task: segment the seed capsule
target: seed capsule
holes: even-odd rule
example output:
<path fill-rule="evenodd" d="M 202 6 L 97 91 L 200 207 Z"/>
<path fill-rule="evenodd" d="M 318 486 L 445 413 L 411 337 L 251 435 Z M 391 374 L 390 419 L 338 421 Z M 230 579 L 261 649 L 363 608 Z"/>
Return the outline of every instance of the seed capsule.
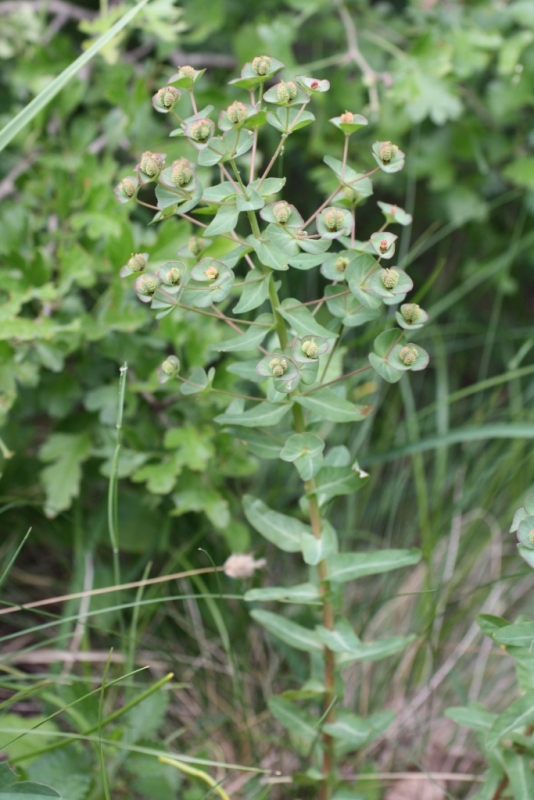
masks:
<path fill-rule="evenodd" d="M 317 357 L 318 350 L 318 346 L 313 338 L 302 343 L 301 348 L 304 354 L 309 358 L 313 359 Z"/>
<path fill-rule="evenodd" d="M 214 280 L 219 276 L 219 272 L 217 268 L 213 265 L 212 265 L 207 268 L 206 269 L 204 274 L 208 277 L 209 280 Z"/>
<path fill-rule="evenodd" d="M 201 119 L 191 126 L 191 138 L 200 143 L 203 144 L 208 141 L 213 131 L 213 123 L 207 119 Z"/>
<path fill-rule="evenodd" d="M 134 196 L 137 190 L 137 185 L 134 181 L 129 178 L 125 178 L 120 181 L 118 188 L 125 196 L 130 198 Z"/>
<path fill-rule="evenodd" d="M 193 174 L 190 163 L 186 158 L 182 158 L 174 161 L 171 176 L 172 183 L 177 187 L 183 187 L 189 183 Z"/>
<path fill-rule="evenodd" d="M 148 275 L 142 275 L 136 283 L 136 289 L 138 293 L 144 296 L 152 296 L 158 288 L 159 283 L 156 277 Z"/>
<path fill-rule="evenodd" d="M 399 353 L 399 358 L 402 363 L 406 366 L 410 366 L 414 364 L 417 359 L 417 350 L 412 346 L 409 345 L 402 348 Z"/>
<path fill-rule="evenodd" d="M 273 210 L 273 214 L 276 220 L 279 224 L 283 224 L 287 223 L 291 215 L 291 208 L 289 204 L 285 201 L 281 201 L 274 206 Z"/>
<path fill-rule="evenodd" d="M 199 255 L 205 247 L 205 243 L 203 237 L 191 236 L 188 241 L 188 249 L 191 254 L 195 256 Z"/>
<path fill-rule="evenodd" d="M 345 216 L 342 210 L 337 208 L 332 207 L 327 210 L 324 216 L 324 221 L 325 225 L 329 232 L 337 232 L 344 226 Z"/>
<path fill-rule="evenodd" d="M 175 362 L 171 361 L 170 359 L 166 359 L 161 365 L 161 369 L 164 374 L 170 377 L 170 376 L 174 375 L 177 370 Z"/>
<path fill-rule="evenodd" d="M 390 163 L 397 153 L 399 149 L 397 145 L 393 144 L 389 141 L 387 141 L 382 143 L 379 152 L 379 156 L 384 164 Z"/>
<path fill-rule="evenodd" d="M 187 65 L 179 68 L 177 74 L 179 79 L 187 78 L 192 79 L 195 77 L 195 71 L 193 67 Z"/>
<path fill-rule="evenodd" d="M 352 124 L 354 121 L 354 115 L 352 112 L 346 111 L 340 116 L 340 122 L 346 124 Z"/>
<path fill-rule="evenodd" d="M 246 105 L 238 101 L 236 101 L 227 107 L 227 114 L 230 120 L 234 124 L 239 124 L 244 122 L 247 118 L 248 111 Z"/>
<path fill-rule="evenodd" d="M 421 311 L 420 307 L 416 304 L 407 304 L 401 307 L 401 311 L 402 315 L 406 322 L 413 323 L 417 321 L 421 316 Z"/>
<path fill-rule="evenodd" d="M 147 262 L 145 258 L 142 254 L 133 254 L 126 264 L 133 272 L 142 272 L 145 268 Z"/>
<path fill-rule="evenodd" d="M 165 278 L 167 282 L 173 285 L 177 285 L 180 283 L 181 275 L 180 271 L 177 267 L 169 268 L 165 274 Z"/>
<path fill-rule="evenodd" d="M 336 270 L 342 273 L 344 273 L 349 263 L 349 259 L 344 257 L 340 256 L 336 261 L 334 266 Z"/>
<path fill-rule="evenodd" d="M 163 168 L 165 164 L 164 158 L 158 154 L 146 151 L 142 154 L 139 166 L 142 172 L 151 177 L 156 177 Z"/>
<path fill-rule="evenodd" d="M 271 68 L 271 59 L 267 56 L 258 56 L 253 59 L 252 63 L 252 67 L 255 73 L 260 76 L 264 76 L 268 74 Z"/>
<path fill-rule="evenodd" d="M 156 94 L 156 99 L 163 108 L 171 109 L 180 98 L 181 94 L 177 88 L 172 86 L 164 87 L 158 90 Z"/>
<path fill-rule="evenodd" d="M 382 271 L 381 275 L 381 279 L 385 288 L 390 290 L 394 289 L 397 285 L 400 277 L 398 272 L 393 268 L 387 268 Z"/>
<path fill-rule="evenodd" d="M 286 360 L 284 359 L 273 358 L 269 363 L 269 367 L 274 377 L 280 377 L 284 375 L 288 368 Z"/>
<path fill-rule="evenodd" d="M 276 91 L 277 97 L 280 102 L 287 103 L 292 101 L 296 97 L 297 93 L 297 87 L 295 83 L 290 81 L 288 82 L 281 81 L 276 87 Z"/>
<path fill-rule="evenodd" d="M 382 254 L 386 253 L 389 248 L 389 244 L 387 240 L 385 239 L 384 239 L 380 241 L 379 245 L 379 249 Z"/>

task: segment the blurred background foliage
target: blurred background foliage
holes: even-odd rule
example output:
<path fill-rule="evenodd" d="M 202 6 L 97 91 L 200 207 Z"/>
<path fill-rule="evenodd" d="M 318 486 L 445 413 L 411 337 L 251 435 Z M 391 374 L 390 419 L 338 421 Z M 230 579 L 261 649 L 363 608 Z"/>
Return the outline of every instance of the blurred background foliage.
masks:
<path fill-rule="evenodd" d="M 119 366 L 129 364 L 119 476 L 119 524 L 123 579 L 139 579 L 150 561 L 153 574 L 223 562 L 230 552 L 251 550 L 269 558 L 269 547 L 248 529 L 241 508 L 241 496 L 249 490 L 283 512 L 295 506 L 299 486 L 277 462 L 261 463 L 211 421 L 224 405 L 217 394 L 191 400 L 157 383 L 156 368 L 168 352 L 178 354 L 185 371 L 215 365 L 217 386 L 225 389 L 227 359 L 209 349 L 222 335 L 213 318 L 177 314 L 155 323 L 117 272 L 133 252 L 147 252 L 156 260 L 172 259 L 193 233 L 189 223 L 175 219 L 149 227 L 150 214 L 117 205 L 111 187 L 132 170 L 144 150 L 185 156 L 185 143 L 168 137 L 169 123 L 152 111 L 150 97 L 180 64 L 209 69 L 199 87 L 199 102 L 221 108 L 242 95 L 228 84 L 244 62 L 264 52 L 286 63 L 285 75 L 306 74 L 331 80 L 331 90 L 313 103 L 318 123 L 288 139 L 283 159 L 288 199 L 307 217 L 335 186 L 322 156 L 340 157 L 340 136 L 327 120 L 347 109 L 368 116 L 371 124 L 351 142 L 350 163 L 362 172 L 372 167 L 371 144 L 392 139 L 408 154 L 401 175 L 377 174 L 374 195 L 358 208 L 357 235 L 367 236 L 382 223 L 375 199 L 401 205 L 414 216 L 413 226 L 402 230 L 399 263 L 413 273 L 418 298 L 431 316 L 425 344 L 431 355 L 430 369 L 392 386 L 362 381 L 351 396 L 375 404 L 378 412 L 359 426 L 339 428 L 339 439 L 372 475 L 366 490 L 337 504 L 331 517 L 346 544 L 423 545 L 426 566 L 400 585 L 392 578 L 362 586 L 351 600 L 357 628 L 374 633 L 406 627 L 421 633 L 417 643 L 401 661 L 394 685 L 386 667 L 362 668 L 353 702 L 364 711 L 389 705 L 407 710 L 402 745 L 383 744 L 383 764 L 429 766 L 428 736 L 438 730 L 436 747 L 458 747 L 457 734 L 436 725 L 442 707 L 479 696 L 483 672 L 501 700 L 512 685 L 503 663 L 482 647 L 473 656 L 474 616 L 481 609 L 518 614 L 529 586 L 506 526 L 532 484 L 534 365 L 532 354 L 534 167 L 534 8 L 530 0 L 371 2 L 364 0 L 183 0 L 152 0 L 128 28 L 98 55 L 4 152 L 0 182 L 0 406 L 1 463 L 0 554 L 6 563 L 29 526 L 33 530 L 10 576 L 8 599 L 14 603 L 113 582 L 106 511 L 108 482 L 115 445 Z M 188 748 L 198 755 L 267 764 L 276 739 L 268 719 L 244 735 L 246 716 L 261 711 L 273 685 L 284 688 L 284 664 L 297 673 L 300 660 L 281 644 L 268 644 L 249 624 L 244 603 L 207 600 L 142 608 L 134 644 L 156 659 L 165 657 L 179 674 L 200 655 L 204 668 L 187 670 L 189 712 L 175 702 L 171 728 L 186 724 Z M 130 6 L 129 2 L 0 1 L 0 128 Z M 84 635 L 84 649 L 125 648 L 125 634 L 115 611 L 91 618 Z M 316 298 L 323 278 L 316 271 L 288 276 L 298 294 Z M 288 555 L 285 563 L 269 563 L 267 582 L 279 583 L 300 568 Z M 416 700 L 453 652 L 458 654 L 433 691 L 434 707 Z M 66 613 L 53 629 L 57 648 L 66 648 L 76 624 Z M 0 624 L 5 636 L 37 622 L 34 614 L 20 612 Z M 157 791 L 160 798 L 173 797 L 180 779 L 170 768 Z M 254 666 L 235 707 L 236 675 L 251 657 Z M 346 355 L 358 366 L 369 350 L 365 332 Z M 271 129 L 260 140 L 265 164 L 279 139 Z M 50 639 L 50 630 L 26 635 L 23 647 L 34 648 Z M 378 783 L 360 787 L 361 797 L 381 797 Z M 385 612 L 375 613 L 378 591 L 389 600 Z M 207 579 L 195 589 L 219 591 L 217 581 Z M 140 777 L 134 792 L 149 797 Z M 260 797 L 256 778 L 247 797 Z M 95 598 L 91 610 L 112 604 Z M 221 735 L 234 726 L 231 745 Z"/>

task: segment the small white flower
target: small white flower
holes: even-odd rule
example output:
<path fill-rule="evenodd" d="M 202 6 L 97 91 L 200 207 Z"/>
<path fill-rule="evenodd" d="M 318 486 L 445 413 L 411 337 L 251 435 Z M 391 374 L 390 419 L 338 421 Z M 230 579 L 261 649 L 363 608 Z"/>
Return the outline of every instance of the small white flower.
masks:
<path fill-rule="evenodd" d="M 255 570 L 265 566 L 267 561 L 264 559 L 255 560 L 253 556 L 249 554 L 232 554 L 226 561 L 223 567 L 224 573 L 229 577 L 234 579 L 238 578 L 242 579 L 252 577 Z"/>

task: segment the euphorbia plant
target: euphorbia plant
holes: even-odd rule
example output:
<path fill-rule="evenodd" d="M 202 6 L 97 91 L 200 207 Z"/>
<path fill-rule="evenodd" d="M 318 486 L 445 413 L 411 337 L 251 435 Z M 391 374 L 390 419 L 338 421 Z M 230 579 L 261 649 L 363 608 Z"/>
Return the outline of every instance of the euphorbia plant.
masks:
<path fill-rule="evenodd" d="M 247 520 L 267 540 L 286 553 L 299 553 L 311 570 L 309 583 L 248 591 L 247 601 L 307 603 L 317 608 L 318 624 L 312 630 L 288 619 L 282 614 L 255 607 L 250 614 L 274 636 L 311 656 L 314 678 L 289 699 L 274 696 L 269 703 L 273 715 L 292 732 L 312 759 L 307 775 L 318 783 L 318 797 L 325 800 L 338 791 L 338 758 L 367 744 L 390 724 L 392 715 L 384 711 L 365 719 L 343 707 L 340 670 L 352 661 L 377 661 L 403 649 L 411 637 L 399 636 L 364 644 L 339 610 L 342 585 L 360 577 L 379 574 L 419 562 L 418 550 L 339 553 L 336 532 L 327 517 L 331 499 L 360 490 L 367 478 L 344 446 L 326 447 L 332 423 L 355 423 L 371 415 L 373 407 L 353 404 L 346 395 L 354 377 L 369 369 L 393 384 L 406 372 L 425 369 L 429 355 L 413 341 L 413 332 L 422 327 L 429 317 L 415 302 L 403 303 L 413 284 L 407 273 L 393 264 L 397 235 L 386 230 L 391 224 L 409 225 L 412 218 L 396 205 L 378 203 L 386 221 L 364 241 L 355 239 L 355 209 L 372 191 L 371 176 L 377 172 L 396 173 L 404 166 L 404 153 L 390 141 L 376 142 L 368 158 L 371 168 L 362 174 L 349 165 L 350 136 L 368 123 L 364 116 L 346 110 L 331 121 L 341 134 L 341 159 L 324 157 L 338 182 L 334 192 L 306 221 L 295 206 L 281 198 L 286 179 L 270 175 L 289 135 L 315 121 L 307 107 L 315 93 L 328 91 L 328 81 L 302 76 L 276 83 L 275 76 L 284 65 L 269 56 L 257 56 L 231 84 L 248 92 L 245 101 L 234 101 L 218 115 L 218 130 L 211 118 L 212 106 L 198 110 L 194 90 L 203 73 L 185 65 L 152 97 L 155 110 L 177 120 L 178 126 L 170 135 L 188 138 L 197 164 L 184 156 L 168 166 L 164 154 L 147 151 L 142 155 L 134 176 L 124 178 L 115 189 L 120 202 L 138 202 L 155 209 L 155 221 L 178 215 L 203 229 L 173 261 L 149 266 L 147 253 L 132 254 L 120 275 L 135 275 L 134 288 L 140 300 L 152 306 L 159 318 L 171 313 L 196 312 L 218 317 L 231 335 L 213 347 L 219 352 L 246 354 L 228 370 L 235 378 L 235 391 L 213 387 L 217 365 L 182 378 L 178 356 L 169 355 L 158 370 L 161 383 L 180 381 L 182 395 L 217 392 L 230 398 L 226 410 L 214 419 L 241 439 L 256 456 L 293 463 L 303 484 L 300 515 L 288 516 L 268 507 L 262 499 L 247 495 L 242 503 Z M 360 366 L 344 375 L 335 371 L 342 339 L 350 346 L 354 328 L 370 323 L 377 332 L 372 353 L 363 352 Z M 319 269 L 326 287 L 315 301 L 285 296 L 285 272 Z M 258 134 L 266 124 L 280 132 L 279 144 L 263 169 L 259 168 Z M 189 94 L 191 115 L 180 116 L 177 110 Z M 400 306 L 393 317 L 388 308 Z"/>

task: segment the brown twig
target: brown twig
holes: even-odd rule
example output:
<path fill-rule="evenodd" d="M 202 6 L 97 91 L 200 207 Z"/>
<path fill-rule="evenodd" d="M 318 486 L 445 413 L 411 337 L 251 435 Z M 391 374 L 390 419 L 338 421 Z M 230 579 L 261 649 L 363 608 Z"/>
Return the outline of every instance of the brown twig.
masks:
<path fill-rule="evenodd" d="M 359 48 L 357 36 L 357 30 L 352 17 L 343 0 L 334 0 L 340 18 L 344 28 L 348 46 L 348 50 L 346 56 L 346 61 L 355 63 L 361 71 L 364 77 L 369 93 L 370 114 L 374 119 L 378 119 L 380 110 L 380 106 L 377 85 L 380 76 L 369 64 Z"/>

